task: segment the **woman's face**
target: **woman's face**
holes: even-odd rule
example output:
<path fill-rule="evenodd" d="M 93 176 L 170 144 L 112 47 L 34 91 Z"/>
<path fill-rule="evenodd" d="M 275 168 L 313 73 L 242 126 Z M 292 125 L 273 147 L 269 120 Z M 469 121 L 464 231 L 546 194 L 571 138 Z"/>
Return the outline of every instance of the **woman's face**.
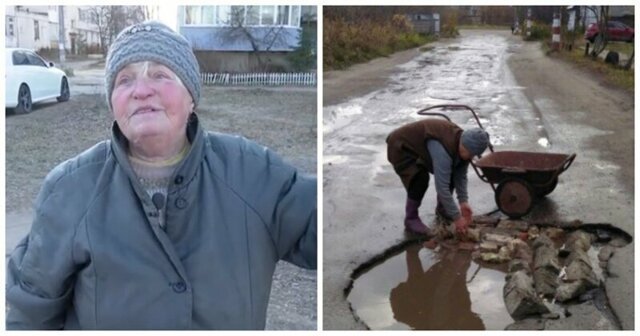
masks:
<path fill-rule="evenodd" d="M 186 125 L 189 115 L 193 108 L 192 98 L 187 90 L 172 70 L 165 66 L 154 62 L 139 62 L 130 64 L 121 70 L 116 76 L 111 99 L 115 119 L 120 129 L 130 142 L 137 144 L 143 143 L 145 138 L 164 137 L 174 140 L 186 136 Z"/>

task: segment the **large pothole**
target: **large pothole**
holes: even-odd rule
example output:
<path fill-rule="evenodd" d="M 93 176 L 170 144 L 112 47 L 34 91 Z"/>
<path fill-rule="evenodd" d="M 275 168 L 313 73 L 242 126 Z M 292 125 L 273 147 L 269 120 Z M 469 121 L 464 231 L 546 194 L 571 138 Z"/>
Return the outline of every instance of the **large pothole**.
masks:
<path fill-rule="evenodd" d="M 533 223 L 478 216 L 464 241 L 458 241 L 442 229 L 437 238 L 426 241 L 415 239 L 390 248 L 386 252 L 364 264 L 354 271 L 353 281 L 345 291 L 353 312 L 369 329 L 466 330 L 500 330 L 504 329 L 549 330 L 567 329 L 614 330 L 619 329 L 619 323 L 609 307 L 603 283 L 608 276 L 608 261 L 617 249 L 631 243 L 631 237 L 625 232 L 609 224 L 584 224 L 578 221 L 567 223 Z"/>

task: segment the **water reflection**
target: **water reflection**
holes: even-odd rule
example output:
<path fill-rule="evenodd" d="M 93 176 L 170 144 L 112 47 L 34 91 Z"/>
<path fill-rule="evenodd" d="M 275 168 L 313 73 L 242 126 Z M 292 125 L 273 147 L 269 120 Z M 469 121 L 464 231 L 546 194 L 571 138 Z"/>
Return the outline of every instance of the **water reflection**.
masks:
<path fill-rule="evenodd" d="M 441 259 L 425 271 L 422 267 L 418 254 L 422 246 L 416 245 L 408 248 L 406 252 L 406 261 L 408 272 L 408 278 L 392 290 L 390 296 L 391 306 L 395 319 L 408 325 L 415 329 L 436 329 L 481 330 L 485 329 L 483 322 L 471 309 L 470 297 L 466 284 L 466 270 L 470 267 L 471 258 L 464 253 L 449 253 L 443 254 Z"/>
<path fill-rule="evenodd" d="M 502 297 L 505 273 L 502 266 L 493 270 L 491 265 L 480 265 L 471 260 L 470 252 L 442 249 L 439 253 L 429 250 L 418 244 L 409 246 L 406 251 L 390 258 L 386 261 L 363 274 L 356 280 L 348 299 L 359 318 L 371 329 L 465 330 L 496 330 L 503 329 L 513 321 L 506 311 Z"/>

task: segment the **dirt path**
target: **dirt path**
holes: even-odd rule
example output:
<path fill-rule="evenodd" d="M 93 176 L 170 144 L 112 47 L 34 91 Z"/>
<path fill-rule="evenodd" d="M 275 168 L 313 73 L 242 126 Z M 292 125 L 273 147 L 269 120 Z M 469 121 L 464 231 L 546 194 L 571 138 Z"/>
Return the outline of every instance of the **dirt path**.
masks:
<path fill-rule="evenodd" d="M 361 96 L 384 86 L 388 79 L 389 75 L 393 73 L 397 65 L 405 63 L 417 56 L 419 52 L 418 48 L 412 49 L 392 54 L 388 57 L 375 59 L 363 64 L 356 64 L 345 70 L 326 71 L 323 75 L 323 106 L 331 105 L 341 103 L 353 97 Z"/>

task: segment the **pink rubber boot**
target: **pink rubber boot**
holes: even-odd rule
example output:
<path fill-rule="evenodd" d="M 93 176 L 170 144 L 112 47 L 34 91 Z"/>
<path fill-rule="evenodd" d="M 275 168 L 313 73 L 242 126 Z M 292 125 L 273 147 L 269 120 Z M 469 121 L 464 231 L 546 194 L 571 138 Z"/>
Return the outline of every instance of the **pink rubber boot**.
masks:
<path fill-rule="evenodd" d="M 418 213 L 418 209 L 420 205 L 420 202 L 407 198 L 405 209 L 405 214 L 406 212 L 404 223 L 406 231 L 407 230 L 414 233 L 427 235 L 431 233 L 427 226 L 423 223 L 419 217 Z"/>

